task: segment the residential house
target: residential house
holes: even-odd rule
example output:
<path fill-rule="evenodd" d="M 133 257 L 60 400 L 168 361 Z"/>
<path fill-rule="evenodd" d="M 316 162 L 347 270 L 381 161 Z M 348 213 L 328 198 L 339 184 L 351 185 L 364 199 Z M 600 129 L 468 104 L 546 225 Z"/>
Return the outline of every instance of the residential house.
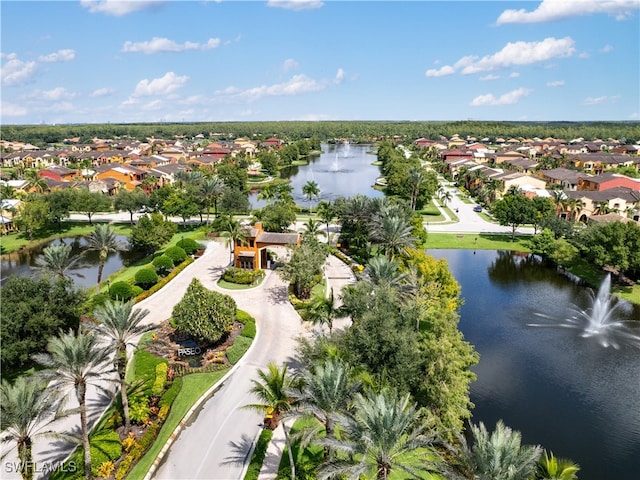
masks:
<path fill-rule="evenodd" d="M 607 172 L 597 176 L 589 177 L 583 177 L 578 180 L 578 190 L 587 191 L 601 191 L 619 187 L 625 187 L 640 192 L 640 179 L 632 178 L 624 175 Z"/>
<path fill-rule="evenodd" d="M 161 186 L 167 185 L 171 185 L 175 183 L 175 174 L 178 172 L 189 172 L 193 170 L 192 166 L 187 164 L 173 163 L 168 163 L 166 164 L 160 165 L 150 168 L 149 171 L 150 174 L 157 174 L 161 180 L 160 182 Z"/>
<path fill-rule="evenodd" d="M 249 269 L 262 269 L 269 268 L 269 264 L 267 248 L 271 246 L 299 246 L 301 242 L 301 236 L 297 233 L 285 233 L 265 232 L 262 226 L 262 222 L 258 222 L 252 227 L 246 227 L 246 241 L 237 240 L 234 246 L 234 266 L 238 268 Z"/>
<path fill-rule="evenodd" d="M 593 153 L 589 154 L 573 155 L 568 157 L 568 161 L 576 168 L 596 175 L 613 168 L 624 167 L 634 167 L 640 170 L 640 157 L 636 157 L 623 154 L 601 153 Z"/>
<path fill-rule="evenodd" d="M 494 159 L 496 164 L 500 164 L 506 161 L 511 160 L 516 160 L 528 158 L 527 156 L 520 152 L 512 150 L 504 151 L 497 152 L 492 155 Z"/>
<path fill-rule="evenodd" d="M 548 170 L 543 170 L 539 171 L 538 176 L 544 180 L 549 185 L 557 185 L 561 186 L 563 190 L 577 190 L 578 179 L 584 177 L 589 177 L 592 175 L 575 170 L 567 169 L 562 167 Z"/>
<path fill-rule="evenodd" d="M 546 190 L 546 182 L 543 180 L 521 172 L 516 172 L 506 171 L 504 173 L 491 177 L 501 182 L 502 188 L 496 193 L 496 197 L 500 198 L 512 187 L 516 187 L 521 190 L 525 191 L 542 190 Z"/>
<path fill-rule="evenodd" d="M 134 190 L 135 188 L 140 186 L 148 174 L 148 172 L 144 170 L 128 165 L 120 165 L 116 166 L 110 165 L 102 165 L 98 170 L 97 179 L 105 181 L 109 179 L 122 183 L 127 190 Z"/>
<path fill-rule="evenodd" d="M 21 200 L 17 199 L 2 199 L 0 202 L 0 233 L 4 235 L 18 230 L 13 221 L 14 213 L 18 209 L 22 202 Z"/>
<path fill-rule="evenodd" d="M 58 181 L 62 182 L 64 181 L 69 182 L 74 180 L 80 176 L 80 172 L 78 170 L 72 169 L 63 166 L 53 165 L 49 167 L 38 171 L 38 176 L 43 178 L 47 178 Z"/>
<path fill-rule="evenodd" d="M 282 148 L 284 141 L 280 139 L 273 137 L 271 137 L 267 139 L 260 143 L 260 146 L 264 148 L 273 148 L 278 149 Z"/>
<path fill-rule="evenodd" d="M 623 187 L 615 187 L 610 189 L 599 191 L 565 191 L 565 195 L 569 198 L 581 201 L 582 207 L 578 213 L 580 221 L 585 222 L 593 215 L 616 212 L 623 214 L 628 214 L 632 219 L 637 220 L 640 215 L 640 192 Z"/>

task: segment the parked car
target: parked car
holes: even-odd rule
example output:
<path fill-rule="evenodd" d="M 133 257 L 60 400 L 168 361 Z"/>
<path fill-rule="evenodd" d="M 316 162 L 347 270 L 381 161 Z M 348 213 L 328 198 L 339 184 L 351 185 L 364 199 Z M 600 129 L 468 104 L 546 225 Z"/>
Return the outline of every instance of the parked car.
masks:
<path fill-rule="evenodd" d="M 482 208 L 480 205 L 476 205 L 473 209 L 474 212 L 482 212 L 483 209 Z"/>

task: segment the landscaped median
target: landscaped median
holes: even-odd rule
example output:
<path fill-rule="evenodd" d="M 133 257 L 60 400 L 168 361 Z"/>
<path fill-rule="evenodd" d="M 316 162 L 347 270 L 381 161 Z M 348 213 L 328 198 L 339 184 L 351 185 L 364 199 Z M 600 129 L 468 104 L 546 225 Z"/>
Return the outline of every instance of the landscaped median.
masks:
<path fill-rule="evenodd" d="M 94 476 L 98 478 L 112 478 L 116 480 L 150 478 L 179 432 L 197 410 L 215 391 L 219 382 L 227 376 L 250 347 L 257 333 L 254 317 L 241 310 L 237 310 L 233 326 L 218 345 L 212 346 L 202 353 L 203 367 L 184 367 L 175 359 L 170 359 L 162 354 L 175 349 L 167 336 L 173 335 L 174 330 L 167 322 L 159 329 L 145 334 L 140 341 L 127 373 L 128 397 L 132 428 L 128 435 L 123 434 L 121 407 L 118 395 L 97 424 L 91 435 L 92 467 Z M 59 469 L 51 476 L 52 480 L 74 480 L 83 478 L 83 452 L 78 448 L 65 463 L 68 467 Z"/>

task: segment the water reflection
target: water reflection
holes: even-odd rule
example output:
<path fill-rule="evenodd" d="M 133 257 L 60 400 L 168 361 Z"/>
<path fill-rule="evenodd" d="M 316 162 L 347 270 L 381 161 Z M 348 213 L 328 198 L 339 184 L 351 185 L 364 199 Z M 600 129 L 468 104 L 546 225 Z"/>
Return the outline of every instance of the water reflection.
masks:
<path fill-rule="evenodd" d="M 36 268 L 36 260 L 47 246 L 64 244 L 72 246 L 71 256 L 82 254 L 81 260 L 69 269 L 69 276 L 78 287 L 88 288 L 96 285 L 99 260 L 99 252 L 86 250 L 86 238 L 81 236 L 74 236 L 54 240 L 31 249 L 24 249 L 3 255 L 0 260 L 1 264 L 1 277 L 0 282 L 4 283 L 10 275 L 33 276 L 40 274 Z M 103 269 L 103 280 L 111 274 L 141 258 L 140 254 L 130 250 L 127 235 L 116 235 L 117 240 L 121 246 L 121 251 L 109 254 Z"/>
<path fill-rule="evenodd" d="M 375 198 L 383 195 L 381 191 L 374 189 L 375 179 L 381 175 L 378 166 L 371 165 L 377 160 L 377 156 L 371 153 L 371 145 L 343 144 L 322 144 L 322 154 L 310 157 L 308 165 L 289 167 L 280 171 L 280 177 L 289 179 L 293 190 L 294 201 L 300 205 L 309 206 L 309 202 L 302 193 L 302 187 L 309 181 L 316 181 L 320 190 L 320 198 L 311 202 L 313 206 L 320 200 L 331 201 L 340 196 L 349 197 L 360 194 Z M 257 199 L 257 193 L 252 193 L 249 198 L 253 209 L 265 206 L 266 202 Z"/>
<path fill-rule="evenodd" d="M 542 314 L 558 319 L 571 317 L 573 306 L 587 311 L 592 305 L 590 290 L 573 282 L 553 269 L 544 266 L 532 256 L 514 255 L 508 252 L 453 250 L 434 250 L 429 252 L 437 258 L 446 258 L 453 273 L 461 285 L 464 303 L 461 309 L 460 329 L 480 354 L 480 361 L 474 370 L 478 377 L 471 387 L 471 399 L 474 403 L 473 421 L 493 426 L 499 418 L 512 428 L 522 431 L 525 443 L 543 445 L 558 456 L 569 457 L 581 465 L 580 480 L 600 480 L 604 479 L 629 480 L 637 478 L 640 443 L 640 355 L 637 349 L 627 344 L 621 344 L 619 349 L 605 349 L 597 342 L 582 337 L 577 329 L 528 327 Z M 626 303 L 617 313 L 616 321 L 628 322 L 640 318 L 640 307 Z M 636 323 L 631 333 L 640 334 Z"/>

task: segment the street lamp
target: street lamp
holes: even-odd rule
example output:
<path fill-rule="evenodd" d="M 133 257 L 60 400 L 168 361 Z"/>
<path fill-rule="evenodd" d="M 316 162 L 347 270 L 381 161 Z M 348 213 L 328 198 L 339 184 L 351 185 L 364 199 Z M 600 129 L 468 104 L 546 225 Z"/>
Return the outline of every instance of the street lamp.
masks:
<path fill-rule="evenodd" d="M 110 297 L 110 281 L 111 280 L 107 279 L 108 293 Z"/>

